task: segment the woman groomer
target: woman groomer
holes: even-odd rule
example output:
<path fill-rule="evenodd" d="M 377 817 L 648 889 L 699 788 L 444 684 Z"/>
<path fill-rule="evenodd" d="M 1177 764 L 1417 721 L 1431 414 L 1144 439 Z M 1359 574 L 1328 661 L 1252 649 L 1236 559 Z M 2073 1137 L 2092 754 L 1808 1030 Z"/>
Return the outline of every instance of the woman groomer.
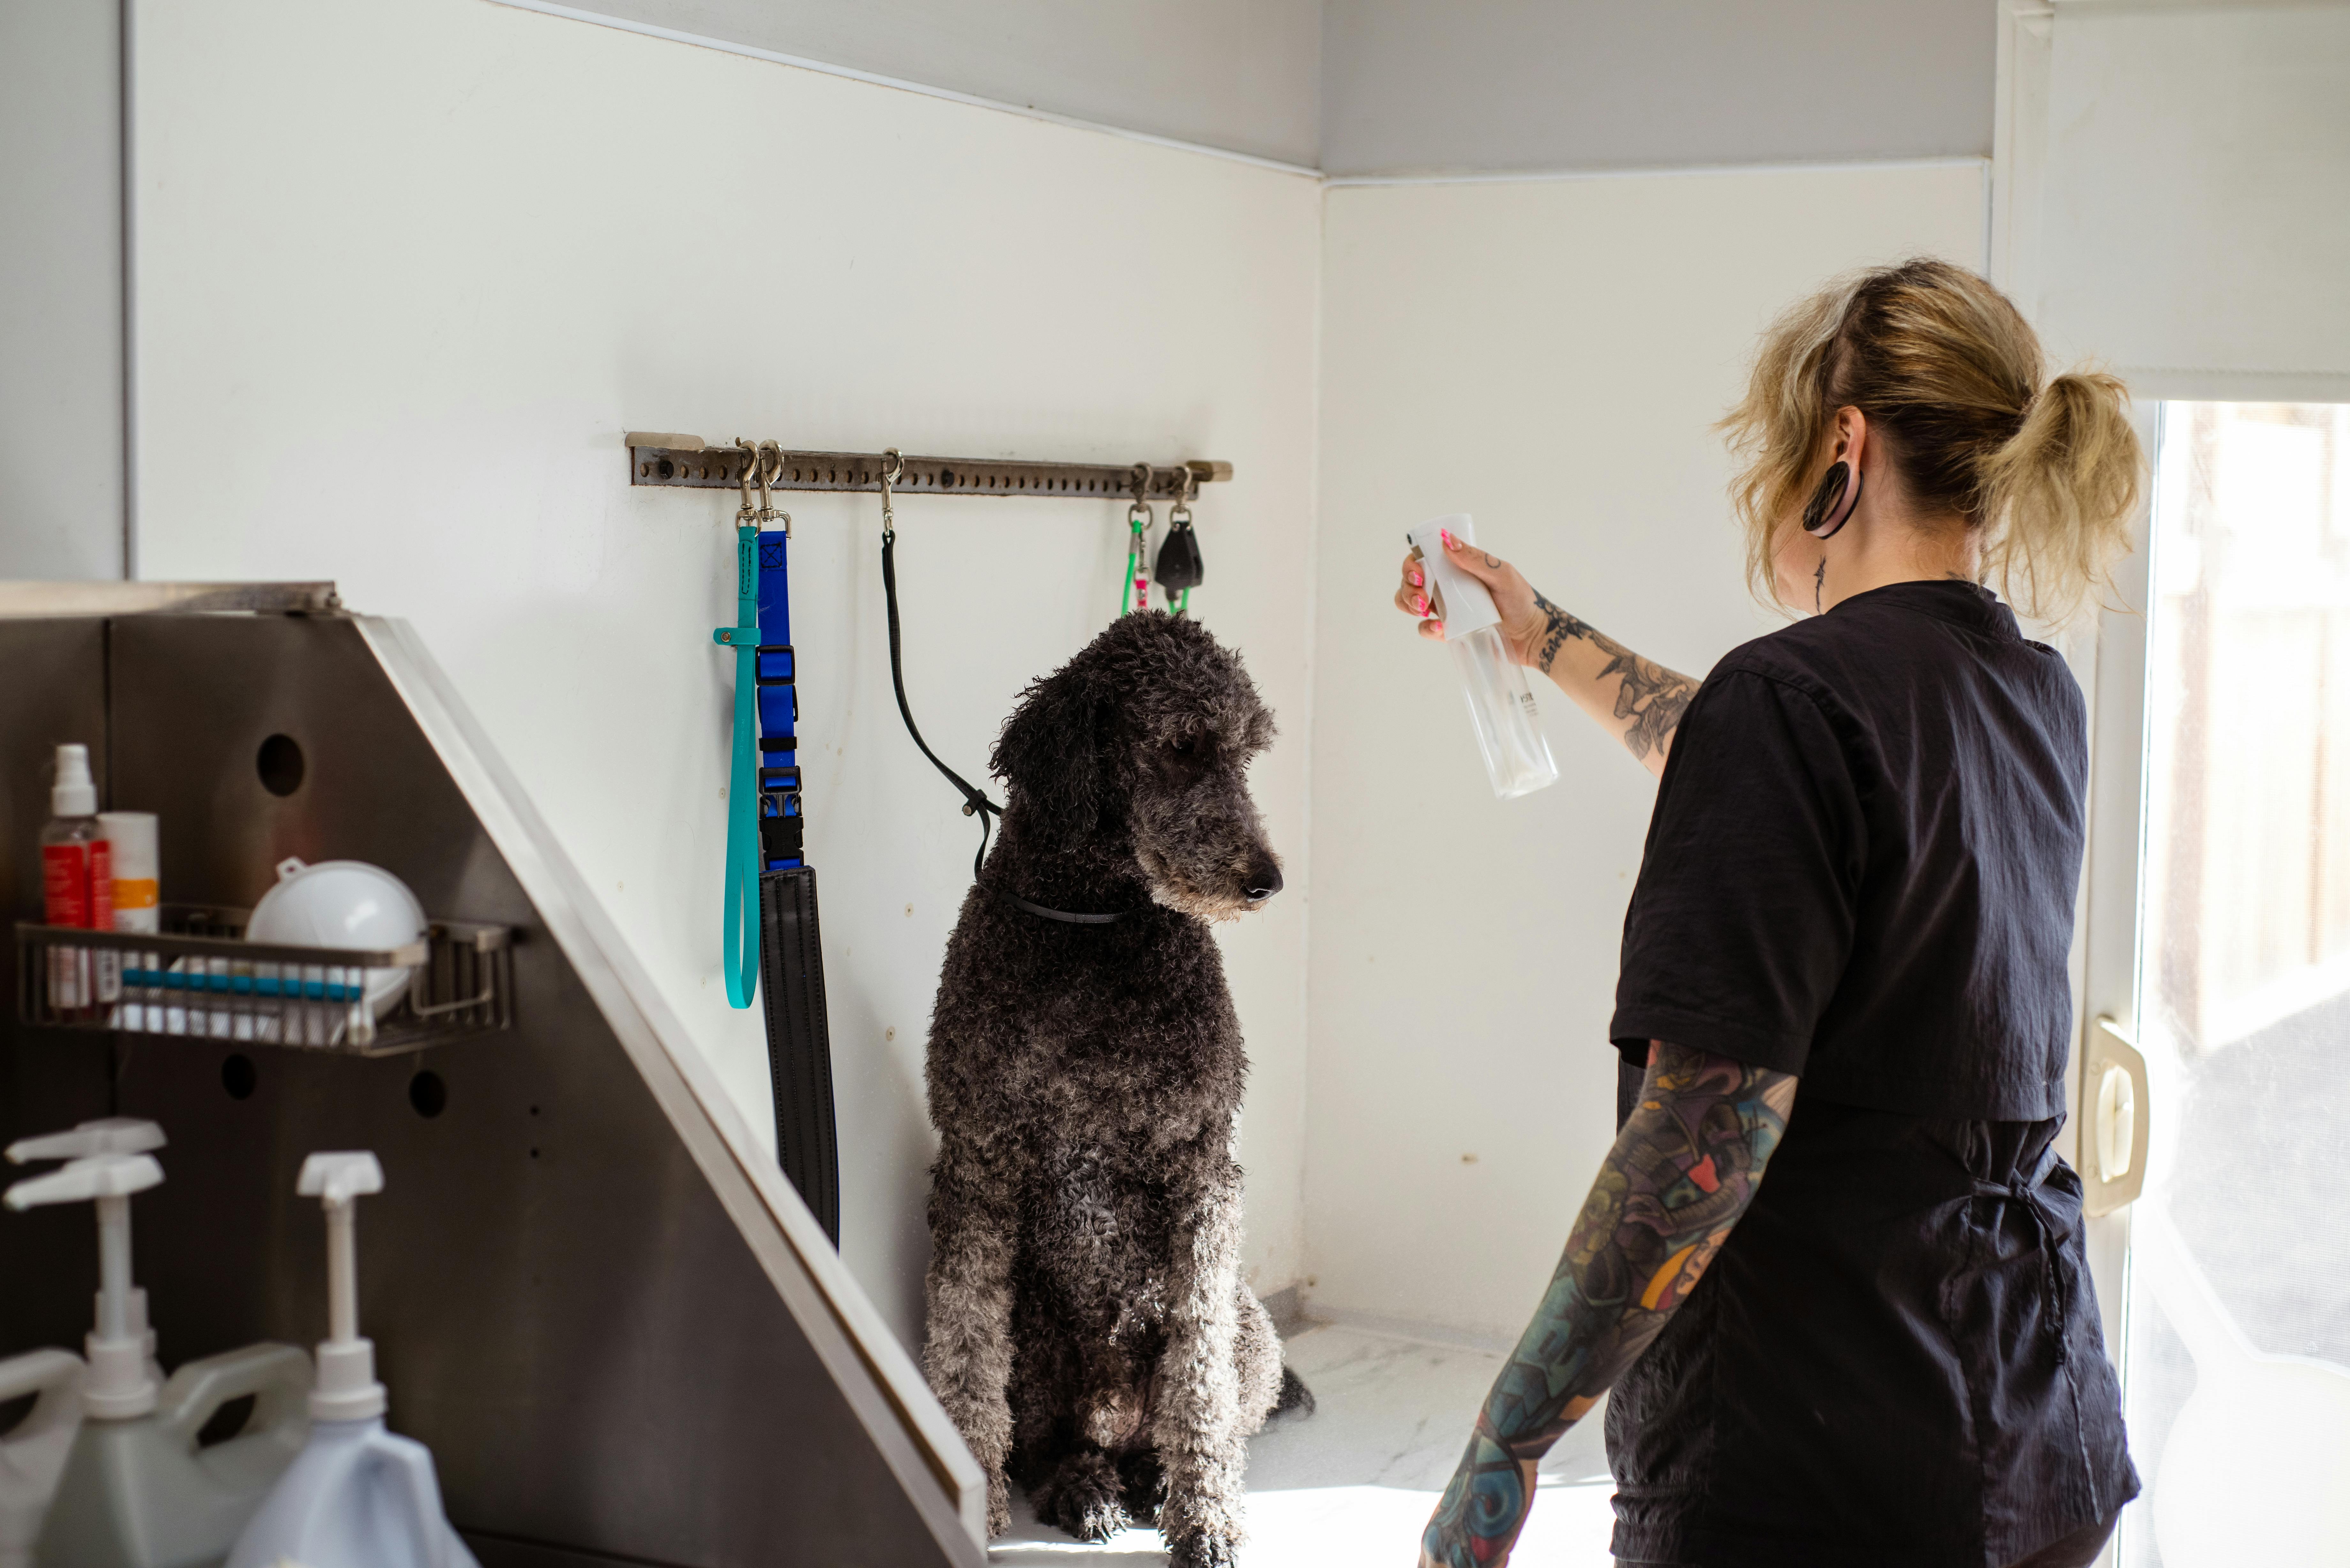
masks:
<path fill-rule="evenodd" d="M 1611 1037 L 1624 1057 L 1618 1136 L 1578 1217 L 1551 1287 L 1492 1393 L 1422 1542 L 1422 1563 L 1484 1567 L 1505 1560 L 1532 1501 L 1536 1459 L 1612 1386 L 1607 1417 L 1618 1563 L 1712 1568 L 2072 1568 L 2093 1561 L 2137 1486 L 2084 1254 L 2079 1180 L 2055 1152 L 2070 1034 L 2067 958 L 2082 854 L 2086 761 L 2083 694 L 2055 651 L 2024 639 L 1986 579 L 2039 615 L 2063 618 L 2092 597 L 2121 548 L 2144 464 L 2115 379 L 2078 373 L 2046 381 L 2033 330 L 1998 291 L 1959 267 L 1920 260 L 1851 278 L 1791 310 L 1765 336 L 1745 399 L 1724 423 L 1750 462 L 1734 492 L 1754 582 L 1805 618 L 1726 655 L 1700 685 L 1641 659 L 1543 598 L 1504 561 L 1454 545 L 1452 559 L 1492 589 L 1517 658 L 1545 671 L 1662 778 L 1628 914 Z M 1439 638 L 1419 568 L 1408 560 L 1398 603 Z"/>

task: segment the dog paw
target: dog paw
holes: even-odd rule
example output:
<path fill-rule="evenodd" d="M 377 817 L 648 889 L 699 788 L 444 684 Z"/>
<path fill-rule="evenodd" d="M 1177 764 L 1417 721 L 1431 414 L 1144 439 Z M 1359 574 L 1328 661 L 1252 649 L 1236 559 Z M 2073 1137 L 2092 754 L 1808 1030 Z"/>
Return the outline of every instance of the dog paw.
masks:
<path fill-rule="evenodd" d="M 1090 1455 L 1071 1460 L 1042 1488 L 1031 1495 L 1041 1519 L 1081 1540 L 1096 1543 L 1105 1542 L 1132 1523 L 1125 1506 L 1120 1478 L 1104 1455 Z"/>
<path fill-rule="evenodd" d="M 1238 1541 L 1230 1536 L 1211 1532 L 1182 1535 L 1170 1542 L 1169 1568 L 1239 1568 Z"/>

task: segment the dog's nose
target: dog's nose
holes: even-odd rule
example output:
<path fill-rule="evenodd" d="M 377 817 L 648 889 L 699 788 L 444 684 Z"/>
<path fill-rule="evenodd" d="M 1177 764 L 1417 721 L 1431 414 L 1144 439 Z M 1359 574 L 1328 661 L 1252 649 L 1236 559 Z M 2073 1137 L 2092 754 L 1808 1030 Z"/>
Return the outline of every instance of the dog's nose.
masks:
<path fill-rule="evenodd" d="M 1245 896 L 1252 904 L 1264 902 L 1284 888 L 1284 878 L 1277 863 L 1267 857 L 1258 861 L 1251 867 L 1245 881 Z"/>

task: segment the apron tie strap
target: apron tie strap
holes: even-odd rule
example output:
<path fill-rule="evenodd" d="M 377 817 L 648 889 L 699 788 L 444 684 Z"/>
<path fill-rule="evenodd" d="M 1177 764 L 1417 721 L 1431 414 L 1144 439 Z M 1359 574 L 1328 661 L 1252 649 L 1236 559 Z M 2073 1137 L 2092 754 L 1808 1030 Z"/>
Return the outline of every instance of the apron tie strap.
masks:
<path fill-rule="evenodd" d="M 1971 1183 L 1971 1197 L 2014 1202 L 2033 1221 L 2043 1257 L 2055 1357 L 2060 1367 L 2066 1364 L 2065 1293 L 2059 1262 L 2063 1243 L 2074 1234 L 2072 1221 L 2051 1203 L 2044 1192 L 2045 1182 L 2054 1170 L 2059 1158 L 2053 1141 L 2042 1150 L 2030 1171 L 2002 1182 L 1977 1177 Z"/>

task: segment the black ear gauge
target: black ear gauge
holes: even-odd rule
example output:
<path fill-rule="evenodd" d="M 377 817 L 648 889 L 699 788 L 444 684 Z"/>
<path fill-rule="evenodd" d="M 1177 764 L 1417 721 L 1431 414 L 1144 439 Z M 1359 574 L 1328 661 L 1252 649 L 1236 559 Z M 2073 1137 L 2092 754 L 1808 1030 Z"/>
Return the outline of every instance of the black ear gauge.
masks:
<path fill-rule="evenodd" d="M 1834 536 L 1848 520 L 1861 493 L 1862 483 L 1859 473 L 1847 462 L 1840 459 L 1830 465 L 1804 512 L 1802 521 L 1804 532 L 1821 540 Z"/>

